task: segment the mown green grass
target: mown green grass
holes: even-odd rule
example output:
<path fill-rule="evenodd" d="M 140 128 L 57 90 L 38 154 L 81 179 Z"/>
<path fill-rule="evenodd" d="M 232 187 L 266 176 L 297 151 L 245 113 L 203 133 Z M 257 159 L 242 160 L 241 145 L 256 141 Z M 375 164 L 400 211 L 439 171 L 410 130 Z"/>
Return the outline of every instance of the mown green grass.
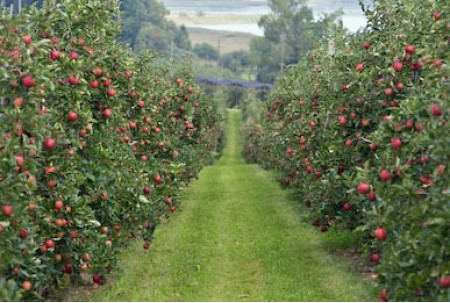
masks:
<path fill-rule="evenodd" d="M 185 192 L 183 206 L 168 222 L 157 229 L 150 251 L 144 251 L 139 243 L 131 247 L 122 254 L 122 271 L 107 285 L 90 297 L 80 299 L 95 301 L 372 301 L 376 298 L 374 291 L 369 282 L 333 254 L 334 248 L 343 246 L 342 237 L 334 241 L 332 236 L 325 237 L 308 225 L 300 221 L 298 204 L 288 192 L 281 190 L 275 181 L 271 172 L 267 172 L 255 165 L 246 165 L 241 155 L 240 128 L 241 112 L 230 109 L 227 138 L 227 146 L 221 159 L 214 166 L 205 168 L 196 182 Z"/>

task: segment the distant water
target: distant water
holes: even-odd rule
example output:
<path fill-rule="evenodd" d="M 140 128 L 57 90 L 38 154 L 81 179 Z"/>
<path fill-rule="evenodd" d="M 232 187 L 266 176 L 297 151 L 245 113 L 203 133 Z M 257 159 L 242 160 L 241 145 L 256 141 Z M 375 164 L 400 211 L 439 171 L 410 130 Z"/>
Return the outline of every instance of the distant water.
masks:
<path fill-rule="evenodd" d="M 271 11 L 267 5 L 267 1 L 263 0 L 259 1 L 258 0 L 249 2 L 250 1 L 232 0 L 162 0 L 167 9 L 174 12 L 184 12 L 189 13 L 196 12 L 200 12 L 215 14 L 242 14 L 246 15 L 257 14 L 267 14 Z"/>
<path fill-rule="evenodd" d="M 166 8 L 173 12 L 197 13 L 202 12 L 206 14 L 234 14 L 261 15 L 271 13 L 266 0 L 255 0 L 251 1 L 233 0 L 222 1 L 216 0 L 163 0 Z M 337 10 L 342 9 L 344 13 L 342 18 L 344 26 L 352 32 L 356 32 L 359 29 L 365 27 L 366 23 L 366 19 L 358 3 L 358 0 L 335 1 L 335 0 L 324 1 L 323 0 L 313 4 L 307 4 L 313 11 L 316 20 L 323 14 L 329 14 Z M 218 24 L 199 26 L 196 27 L 210 29 L 243 32 L 249 33 L 260 36 L 264 34 L 262 29 L 260 29 L 256 23 L 249 23 L 245 24 Z"/>
<path fill-rule="evenodd" d="M 255 23 L 242 23 L 238 24 L 225 24 L 203 25 L 197 25 L 194 27 L 213 30 L 217 30 L 234 32 L 238 32 L 247 33 L 259 36 L 263 36 L 264 35 L 264 31 L 263 29 L 258 27 L 259 26 Z"/>

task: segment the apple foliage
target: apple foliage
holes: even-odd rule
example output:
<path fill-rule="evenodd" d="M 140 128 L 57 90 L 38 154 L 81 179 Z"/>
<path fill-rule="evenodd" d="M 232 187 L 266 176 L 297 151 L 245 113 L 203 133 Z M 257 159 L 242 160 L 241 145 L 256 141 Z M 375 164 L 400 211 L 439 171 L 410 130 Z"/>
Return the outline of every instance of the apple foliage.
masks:
<path fill-rule="evenodd" d="M 450 5 L 448 1 L 434 1 L 430 2 L 376 0 L 373 7 L 365 7 L 368 23 L 365 34 L 349 36 L 340 28 L 332 36 L 337 52 L 329 54 L 328 41 L 324 41 L 309 54 L 308 59 L 293 66 L 278 80 L 277 88 L 265 106 L 264 115 L 247 125 L 244 154 L 249 162 L 256 162 L 266 168 L 279 170 L 281 185 L 295 189 L 310 212 L 312 223 L 324 231 L 331 227 L 365 232 L 364 250 L 378 274 L 377 282 L 381 289 L 380 300 L 409 301 L 449 300 L 450 260 L 450 177 L 448 165 L 450 159 L 449 120 L 449 41 L 448 34 Z"/>
<path fill-rule="evenodd" d="M 131 238 L 142 238 L 145 244 L 150 240 L 154 227 L 179 206 L 179 191 L 195 178 L 203 165 L 211 163 L 220 153 L 222 146 L 222 119 L 214 102 L 206 98 L 195 83 L 189 64 L 165 65 L 154 63 L 155 53 L 142 53 L 138 56 L 116 39 L 119 32 L 119 1 L 80 0 L 68 1 L 38 10 L 31 8 L 10 18 L 7 11 L 2 11 L 0 18 L 0 234 L 0 297 L 1 301 L 18 300 L 44 300 L 69 276 L 72 282 L 89 276 L 97 284 L 103 283 L 106 274 L 113 269 L 117 261 L 119 248 Z"/>

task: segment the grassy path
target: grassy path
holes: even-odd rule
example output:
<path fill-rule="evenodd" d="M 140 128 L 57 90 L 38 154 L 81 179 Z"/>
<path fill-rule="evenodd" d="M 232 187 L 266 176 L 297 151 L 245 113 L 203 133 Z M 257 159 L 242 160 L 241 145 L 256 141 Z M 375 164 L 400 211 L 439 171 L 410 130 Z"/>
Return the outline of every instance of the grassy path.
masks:
<path fill-rule="evenodd" d="M 329 251 L 333 245 L 330 235 L 326 237 L 316 232 L 309 226 L 300 222 L 295 202 L 291 201 L 287 192 L 280 189 L 271 174 L 254 165 L 246 165 L 241 155 L 240 128 L 241 112 L 233 110 L 229 114 L 227 147 L 222 158 L 217 164 L 202 171 L 198 180 L 185 193 L 182 210 L 176 213 L 169 222 L 157 228 L 150 252 L 144 251 L 139 244 L 123 253 L 122 273 L 87 300 L 116 301 L 364 301 L 375 299 L 374 293 L 368 282 L 341 262 Z"/>

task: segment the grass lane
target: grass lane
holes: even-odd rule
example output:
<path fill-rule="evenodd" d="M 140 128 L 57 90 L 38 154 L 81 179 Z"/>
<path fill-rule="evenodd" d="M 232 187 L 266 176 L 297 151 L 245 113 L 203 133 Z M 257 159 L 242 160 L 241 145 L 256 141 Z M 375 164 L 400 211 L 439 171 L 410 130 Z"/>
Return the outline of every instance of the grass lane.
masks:
<path fill-rule="evenodd" d="M 140 243 L 127 249 L 122 256 L 122 271 L 112 281 L 86 300 L 97 301 L 370 301 L 376 298 L 374 290 L 367 281 L 333 255 L 332 250 L 347 240 L 329 235 L 325 237 L 306 224 L 300 222 L 298 204 L 287 192 L 280 189 L 270 172 L 265 171 L 255 165 L 245 165 L 241 152 L 240 124 L 241 114 L 236 110 L 230 110 L 227 137 L 227 146 L 221 159 L 214 166 L 204 168 L 199 177 L 184 194 L 182 210 L 173 215 L 170 221 L 157 229 L 149 252 L 143 250 Z"/>

